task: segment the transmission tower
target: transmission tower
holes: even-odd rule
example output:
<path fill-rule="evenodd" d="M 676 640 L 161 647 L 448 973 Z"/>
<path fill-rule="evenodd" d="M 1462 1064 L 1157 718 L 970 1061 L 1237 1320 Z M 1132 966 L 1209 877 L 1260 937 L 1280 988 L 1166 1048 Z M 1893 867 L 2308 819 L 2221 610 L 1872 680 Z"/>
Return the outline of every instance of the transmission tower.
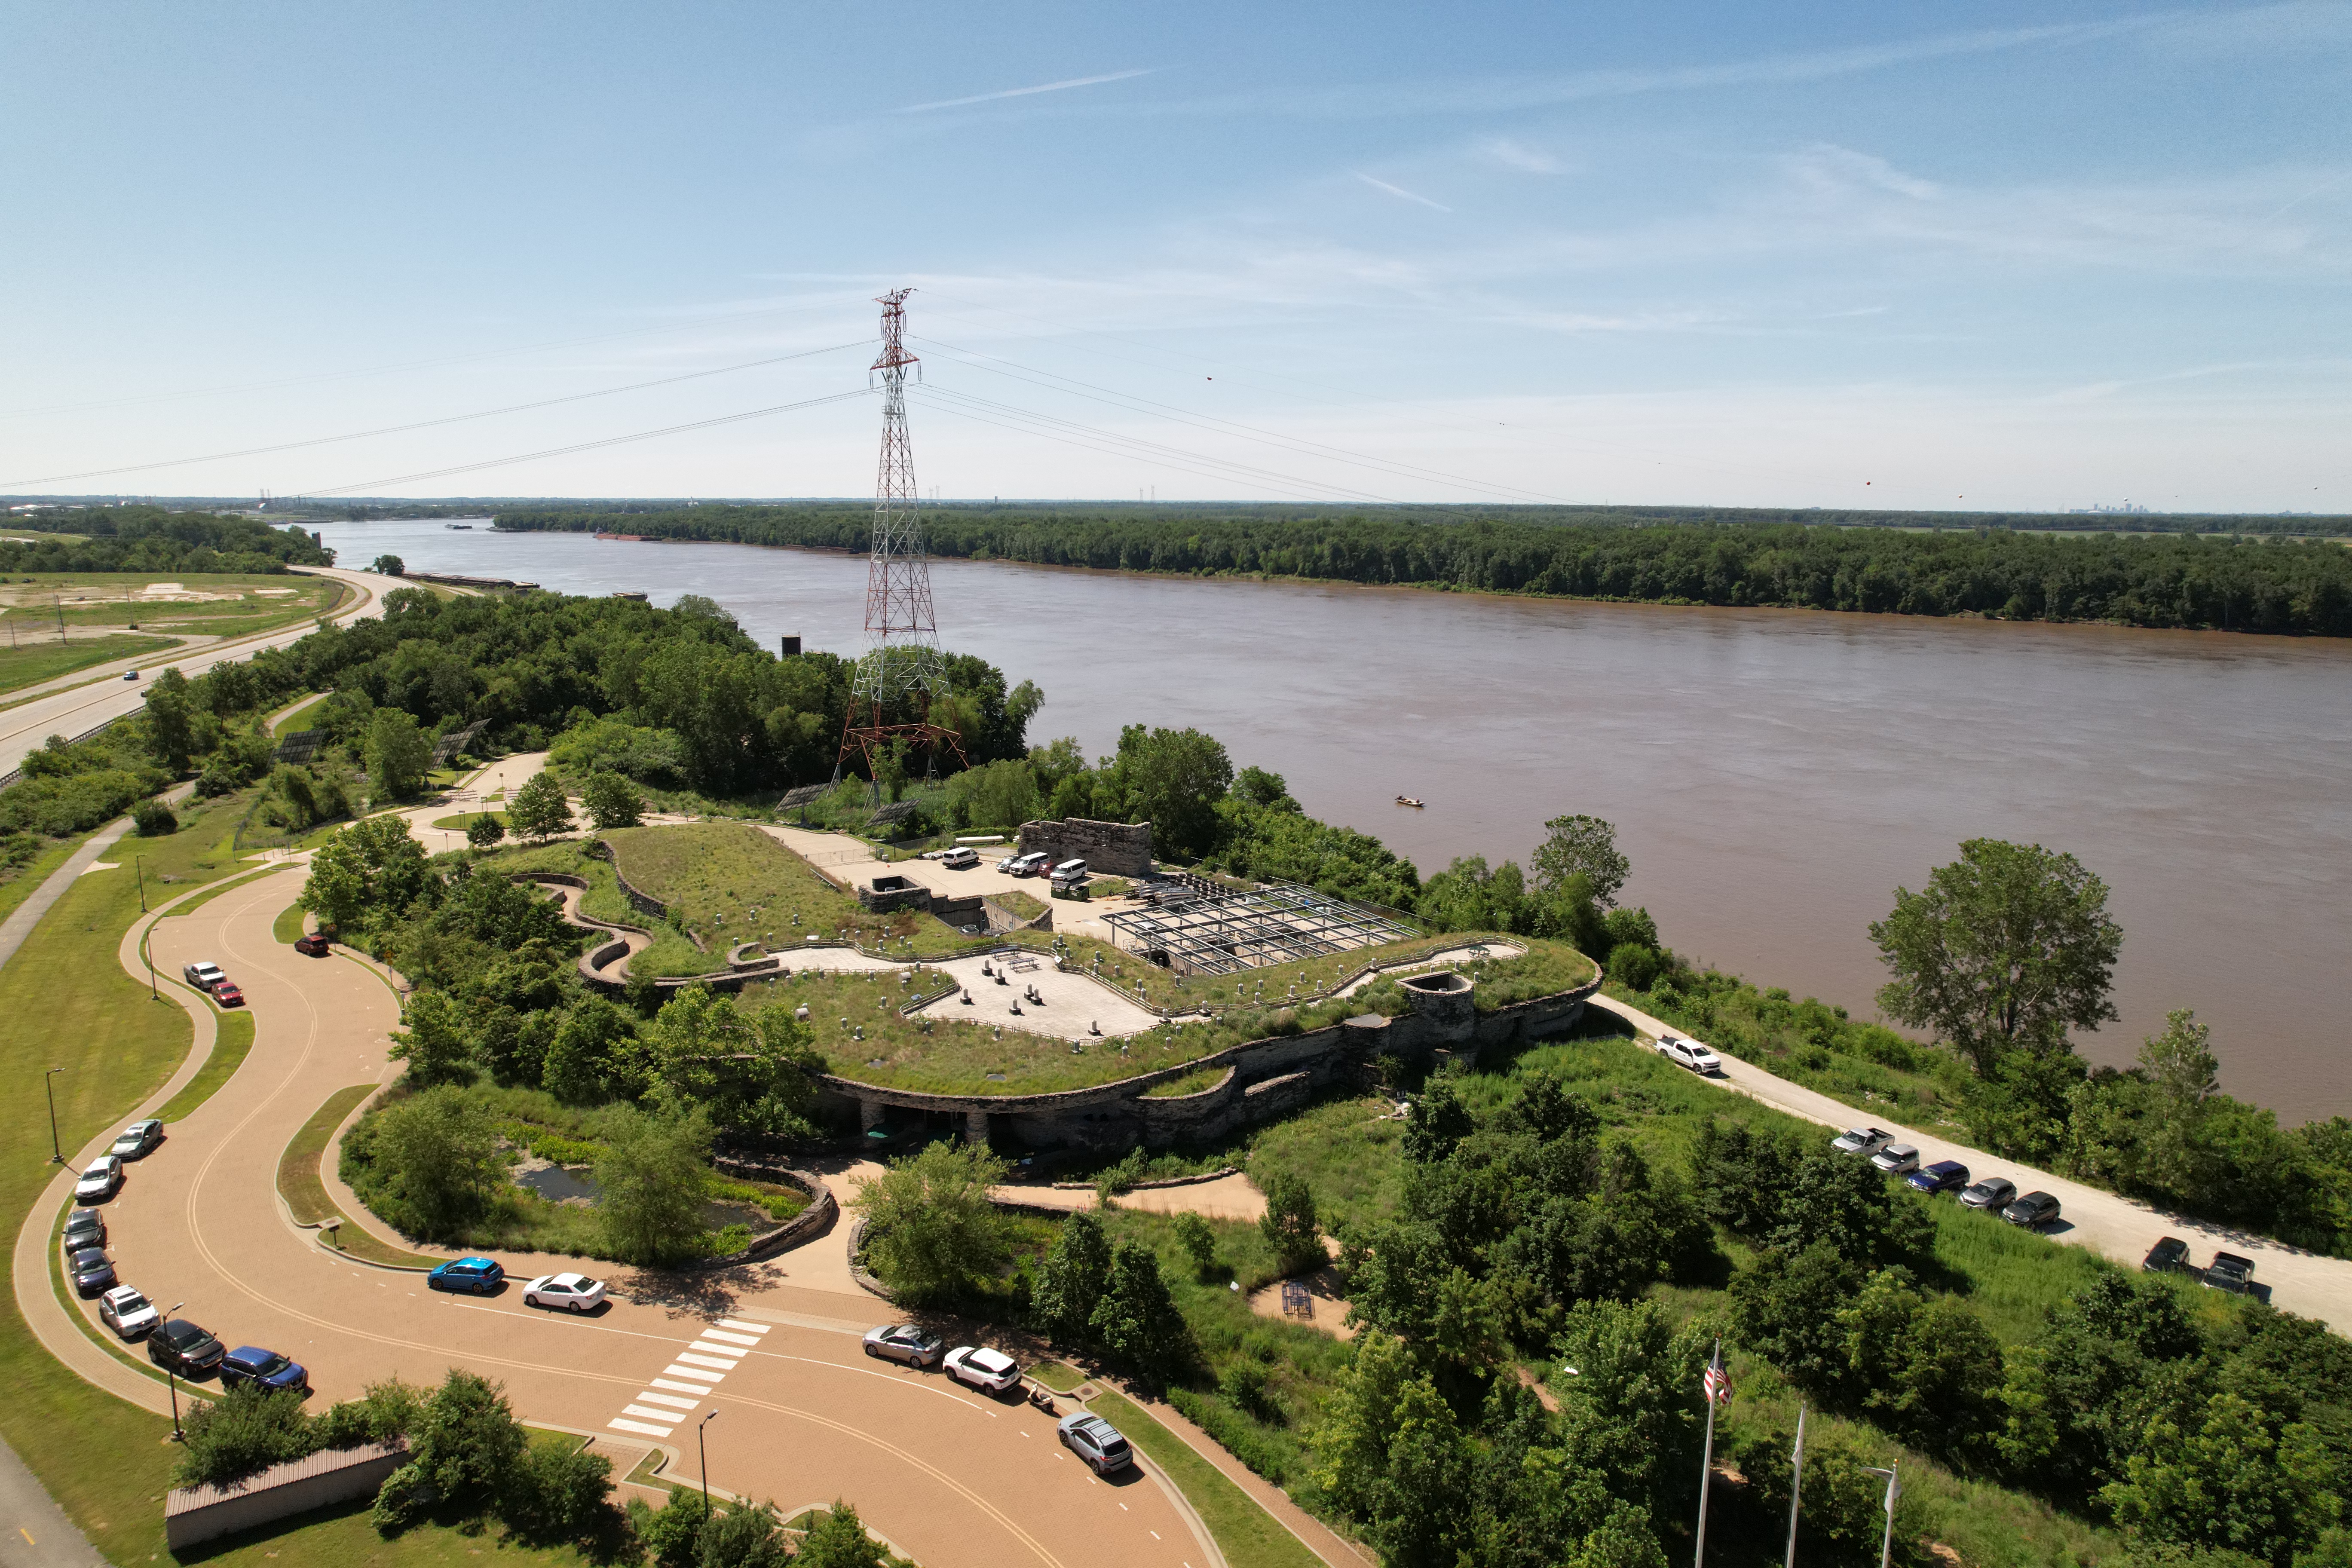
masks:
<path fill-rule="evenodd" d="M 933 721 L 935 705 L 946 695 L 906 418 L 904 387 L 908 367 L 919 362 L 904 348 L 904 301 L 910 289 L 900 289 L 881 296 L 883 352 L 871 369 L 882 377 L 884 416 L 866 598 L 865 647 L 856 669 L 835 777 L 854 754 L 865 760 L 868 777 L 878 780 L 882 762 L 898 742 L 927 752 L 927 767 L 935 764 L 942 746 L 965 758 L 961 738 L 954 729 Z"/>

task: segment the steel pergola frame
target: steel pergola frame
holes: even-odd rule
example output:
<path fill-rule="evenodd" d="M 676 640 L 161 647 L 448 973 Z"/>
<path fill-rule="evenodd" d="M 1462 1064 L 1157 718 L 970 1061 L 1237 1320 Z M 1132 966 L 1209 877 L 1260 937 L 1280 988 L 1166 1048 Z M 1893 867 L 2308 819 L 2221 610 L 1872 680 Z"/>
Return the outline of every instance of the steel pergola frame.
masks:
<path fill-rule="evenodd" d="M 1185 973 L 1227 974 L 1415 937 L 1421 933 L 1373 910 L 1297 884 L 1276 884 L 1251 891 L 1200 897 L 1169 908 L 1117 911 L 1102 917 L 1118 937 L 1140 953 L 1164 952 L 1170 969 Z"/>

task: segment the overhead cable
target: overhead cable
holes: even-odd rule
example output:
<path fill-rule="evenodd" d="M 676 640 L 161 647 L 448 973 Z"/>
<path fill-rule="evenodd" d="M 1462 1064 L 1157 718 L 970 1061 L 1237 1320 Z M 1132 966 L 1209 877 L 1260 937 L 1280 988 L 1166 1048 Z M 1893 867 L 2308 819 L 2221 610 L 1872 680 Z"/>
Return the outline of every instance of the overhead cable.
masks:
<path fill-rule="evenodd" d="M 264 455 L 425 429 L 638 391 L 835 353 L 870 346 L 870 337 L 846 343 L 618 386 L 392 426 L 238 450 L 109 468 L 0 481 L 0 490 L 11 490 L 17 487 L 129 473 Z"/>

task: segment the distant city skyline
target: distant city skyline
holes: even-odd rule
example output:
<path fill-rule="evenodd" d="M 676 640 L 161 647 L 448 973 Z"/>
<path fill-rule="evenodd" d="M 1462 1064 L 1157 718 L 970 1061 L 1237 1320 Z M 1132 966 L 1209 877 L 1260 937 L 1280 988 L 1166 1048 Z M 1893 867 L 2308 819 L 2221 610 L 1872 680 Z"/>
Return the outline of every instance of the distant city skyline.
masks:
<path fill-rule="evenodd" d="M 196 11 L 137 2 L 108 10 L 0 7 L 16 110 L 15 153 L 0 169 L 17 237 L 0 258 L 12 329 L 0 342 L 0 494 L 745 496 L 870 494 L 878 408 L 864 393 L 878 292 L 911 286 L 914 470 L 926 498 L 1611 503 L 2003 510 L 2351 511 L 2352 5 L 1980 4 L 1928 16 L 1853 5 L 1185 7 L 1181 13 L 1043 7 L 651 11 L 628 5 L 335 11 L 266 3 Z"/>

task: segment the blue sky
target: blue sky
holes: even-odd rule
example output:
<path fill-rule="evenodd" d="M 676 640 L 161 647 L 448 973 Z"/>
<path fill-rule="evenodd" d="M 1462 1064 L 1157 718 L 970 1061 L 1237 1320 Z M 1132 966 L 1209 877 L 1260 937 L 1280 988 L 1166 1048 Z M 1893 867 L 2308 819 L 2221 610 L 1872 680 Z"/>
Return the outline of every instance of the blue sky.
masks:
<path fill-rule="evenodd" d="M 944 496 L 1601 500 L 1738 504 L 2352 510 L 2352 5 L 378 5 L 54 6 L 5 0 L 0 54 L 11 63 L 0 279 L 0 491 L 165 493 L 862 495 L 872 488 L 876 405 L 862 397 L 495 468 L 471 467 L 863 388 L 877 290 L 905 283 L 926 379 L 912 405 L 919 478 Z M 431 428 L 120 475 L 98 471 L 611 393 Z"/>

